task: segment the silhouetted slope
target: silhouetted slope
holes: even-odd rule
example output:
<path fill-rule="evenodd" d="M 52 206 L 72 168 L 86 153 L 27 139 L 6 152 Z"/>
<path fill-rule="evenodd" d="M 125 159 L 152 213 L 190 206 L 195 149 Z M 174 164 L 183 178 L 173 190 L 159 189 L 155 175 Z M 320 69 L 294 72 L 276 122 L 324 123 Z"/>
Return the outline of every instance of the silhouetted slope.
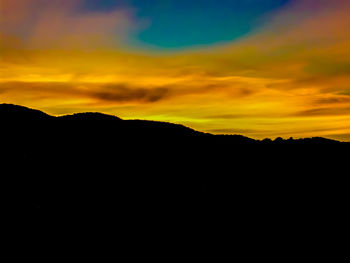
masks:
<path fill-rule="evenodd" d="M 257 217 L 262 224 L 270 224 L 274 217 L 294 219 L 301 215 L 305 218 L 327 214 L 340 217 L 348 199 L 348 176 L 349 144 L 320 138 L 297 140 L 268 140 L 258 141 L 241 136 L 212 135 L 198 132 L 186 127 L 169 123 L 135 120 L 122 120 L 116 117 L 97 113 L 85 113 L 59 117 L 53 117 L 41 112 L 18 106 L 0 104 L 0 134 L 2 139 L 0 156 L 5 197 L 4 206 L 17 211 L 30 211 L 60 215 L 83 215 L 87 213 L 104 218 L 114 218 L 123 215 L 130 215 L 129 221 L 149 217 L 159 216 L 173 218 L 197 215 L 202 219 L 212 217 L 229 218 L 233 215 L 236 224 L 253 225 Z"/>
<path fill-rule="evenodd" d="M 125 129 L 129 132 L 135 132 L 140 134 L 140 135 L 154 132 L 158 136 L 161 134 L 195 136 L 214 136 L 210 134 L 196 131 L 182 125 L 162 122 L 139 120 L 123 120 L 115 116 L 94 112 L 78 113 L 70 115 L 66 115 L 57 117 L 51 116 L 43 112 L 25 107 L 11 104 L 0 104 L 0 120 L 8 122 L 26 122 L 48 120 L 56 120 L 63 121 L 70 121 L 70 125 L 74 122 L 78 122 L 78 125 L 84 125 L 81 121 L 95 125 L 98 121 L 98 125 L 102 125 L 101 129 L 106 125 L 113 125 L 121 129 Z M 262 141 L 258 141 L 241 135 L 215 135 L 215 141 L 224 141 L 232 143 L 243 144 L 261 143 L 262 144 L 305 144 L 337 144 L 341 142 L 333 140 L 319 137 L 313 138 L 298 139 L 296 140 L 292 139 L 284 140 L 281 137 L 274 140 L 267 139 Z"/>
<path fill-rule="evenodd" d="M 53 117 L 38 110 L 31 109 L 26 107 L 10 104 L 0 104 L 0 120 L 3 121 L 30 121 L 45 120 L 53 118 Z"/>
<path fill-rule="evenodd" d="M 107 128 L 106 126 L 109 126 L 133 133 L 137 133 L 141 135 L 145 134 L 152 135 L 148 133 L 156 133 L 157 135 L 164 134 L 176 136 L 177 135 L 196 135 L 205 134 L 194 130 L 181 125 L 162 122 L 138 120 L 123 120 L 115 116 L 105 114 L 89 112 L 83 113 L 78 113 L 70 115 L 66 115 L 57 117 L 51 116 L 40 111 L 27 108 L 22 106 L 18 106 L 10 104 L 0 104 L 0 121 L 22 123 L 44 121 L 48 120 L 57 122 L 57 125 L 74 125 L 72 126 L 89 125 L 94 126 L 99 124 L 100 129 Z M 49 123 L 45 123 L 46 126 Z"/>
<path fill-rule="evenodd" d="M 79 121 L 121 121 L 121 119 L 115 116 L 105 114 L 88 112 L 89 113 L 78 113 L 70 115 L 66 115 L 58 117 L 59 120 Z"/>

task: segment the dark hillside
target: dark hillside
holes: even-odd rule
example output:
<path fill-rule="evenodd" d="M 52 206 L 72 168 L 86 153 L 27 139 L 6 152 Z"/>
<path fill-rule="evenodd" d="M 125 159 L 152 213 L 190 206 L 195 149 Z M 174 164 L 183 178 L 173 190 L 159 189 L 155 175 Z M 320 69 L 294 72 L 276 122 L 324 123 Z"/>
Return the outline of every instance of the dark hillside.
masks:
<path fill-rule="evenodd" d="M 268 224 L 272 218 L 279 217 L 281 221 L 301 216 L 313 220 L 320 216 L 341 216 L 349 199 L 348 178 L 349 144 L 320 138 L 297 140 L 268 140 L 258 141 L 241 136 L 227 136 L 204 134 L 183 126 L 166 123 L 136 120 L 122 120 L 116 117 L 95 113 L 88 113 L 59 117 L 53 117 L 41 112 L 14 105 L 0 105 L 2 185 L 5 195 L 3 207 L 18 212 L 40 214 L 80 216 L 90 214 L 112 217 L 128 214 L 134 219 L 141 215 L 145 217 L 165 216 L 209 218 L 213 216 L 234 217 L 242 224 L 253 224 L 258 216 L 260 223 Z"/>
<path fill-rule="evenodd" d="M 0 104 L 0 120 L 3 121 L 11 121 L 9 122 L 18 121 L 30 121 L 45 120 L 53 118 L 53 117 L 46 114 L 38 110 L 31 109 L 26 107 L 10 104 Z"/>

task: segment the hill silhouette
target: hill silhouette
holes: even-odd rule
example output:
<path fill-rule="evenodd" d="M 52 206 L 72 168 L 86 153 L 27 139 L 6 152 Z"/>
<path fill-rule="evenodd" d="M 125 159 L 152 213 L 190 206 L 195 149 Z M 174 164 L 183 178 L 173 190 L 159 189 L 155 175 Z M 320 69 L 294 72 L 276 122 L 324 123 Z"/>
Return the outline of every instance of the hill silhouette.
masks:
<path fill-rule="evenodd" d="M 21 106 L 10 104 L 0 104 L 0 119 L 2 122 L 23 123 L 43 121 L 62 121 L 71 121 L 70 125 L 77 121 L 80 126 L 85 124 L 80 122 L 95 124 L 94 122 L 99 122 L 99 125 L 111 125 L 116 127 L 121 130 L 126 129 L 130 132 L 135 132 L 142 136 L 146 133 L 153 132 L 157 134 L 157 136 L 166 135 L 181 136 L 179 135 L 192 136 L 215 136 L 215 140 L 226 140 L 227 142 L 231 142 L 247 144 L 256 143 L 265 144 L 305 144 L 340 144 L 341 142 L 334 140 L 319 137 L 299 139 L 296 140 L 292 138 L 285 140 L 281 138 L 276 138 L 275 140 L 267 139 L 260 141 L 256 140 L 240 135 L 214 135 L 197 131 L 182 125 L 156 121 L 136 120 L 123 120 L 116 116 L 94 112 L 75 113 L 75 114 L 59 116 L 51 116 L 41 111 Z"/>
<path fill-rule="evenodd" d="M 136 120 L 123 120 L 117 117 L 98 113 L 84 113 L 55 117 L 36 110 L 14 105 L 0 105 L 2 182 L 5 208 L 14 211 L 39 215 L 51 215 L 56 218 L 63 215 L 96 216 L 104 218 L 114 218 L 129 214 L 126 221 L 135 222 L 141 217 L 159 217 L 180 220 L 196 214 L 197 222 L 212 217 L 228 218 L 235 217 L 235 224 L 252 225 L 259 216 L 259 223 L 268 224 L 277 217 L 297 220 L 299 216 L 313 220 L 320 216 L 326 217 L 330 215 L 341 217 L 348 199 L 348 170 L 349 144 L 322 138 L 265 140 L 259 141 L 239 135 L 215 135 L 199 132 L 181 125 L 160 122 Z"/>
<path fill-rule="evenodd" d="M 52 119 L 53 117 L 41 111 L 28 108 L 27 107 L 10 104 L 0 104 L 0 117 L 1 121 L 11 121 L 9 122 L 18 121 L 28 121 L 45 120 Z"/>

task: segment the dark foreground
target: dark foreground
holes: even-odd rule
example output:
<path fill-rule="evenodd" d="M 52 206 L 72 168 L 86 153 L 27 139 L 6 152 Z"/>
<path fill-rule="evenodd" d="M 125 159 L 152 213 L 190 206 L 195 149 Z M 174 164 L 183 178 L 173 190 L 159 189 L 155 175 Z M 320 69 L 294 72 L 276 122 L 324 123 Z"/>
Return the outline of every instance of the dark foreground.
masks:
<path fill-rule="evenodd" d="M 287 226 L 291 232 L 297 231 L 301 224 L 313 228 L 321 227 L 325 221 L 340 222 L 345 219 L 349 204 L 349 144 L 319 138 L 299 140 L 256 141 L 240 136 L 217 136 L 201 133 L 182 126 L 164 123 L 141 121 L 126 121 L 100 114 L 80 114 L 62 117 L 52 117 L 41 112 L 10 105 L 0 105 L 2 187 L 5 194 L 3 207 L 11 213 L 20 213 L 23 218 L 35 218 L 37 222 L 46 221 L 50 218 L 83 218 L 92 222 L 122 221 L 139 229 L 148 229 L 150 224 L 166 224 L 172 222 L 171 228 L 187 223 L 201 228 L 204 234 L 211 221 L 219 228 L 225 222 L 237 227 L 239 231 L 263 231 L 272 226 Z"/>

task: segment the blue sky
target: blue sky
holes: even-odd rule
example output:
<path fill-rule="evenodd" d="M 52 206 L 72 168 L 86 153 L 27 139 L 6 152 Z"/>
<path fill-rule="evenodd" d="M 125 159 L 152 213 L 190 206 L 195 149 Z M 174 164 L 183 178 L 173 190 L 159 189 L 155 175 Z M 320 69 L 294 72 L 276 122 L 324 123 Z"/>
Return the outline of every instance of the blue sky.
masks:
<path fill-rule="evenodd" d="M 133 8 L 137 18 L 141 21 L 147 21 L 147 27 L 141 30 L 136 36 L 137 42 L 157 48 L 165 48 L 176 49 L 187 48 L 200 45 L 207 45 L 234 40 L 258 28 L 263 22 L 262 18 L 271 12 L 282 7 L 292 0 L 98 0 L 87 0 L 87 8 L 94 10 L 109 10 L 117 8 L 120 6 L 127 6 Z"/>

